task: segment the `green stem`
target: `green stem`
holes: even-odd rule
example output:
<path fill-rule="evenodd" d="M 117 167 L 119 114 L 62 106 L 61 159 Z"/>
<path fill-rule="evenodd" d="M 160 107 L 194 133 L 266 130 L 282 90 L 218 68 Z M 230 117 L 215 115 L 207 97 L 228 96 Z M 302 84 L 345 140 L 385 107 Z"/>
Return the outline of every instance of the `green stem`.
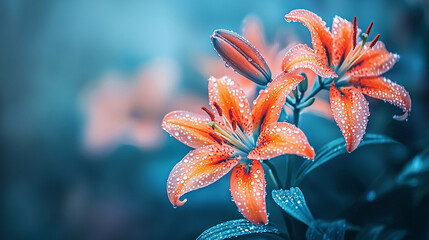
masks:
<path fill-rule="evenodd" d="M 323 81 L 319 80 L 317 86 L 316 83 L 312 90 L 312 92 L 302 101 L 305 102 L 316 95 L 318 93 L 322 90 L 324 89 L 325 85 Z"/>
<path fill-rule="evenodd" d="M 295 108 L 293 111 L 293 123 L 297 128 L 299 123 L 300 110 L 299 108 Z"/>
<path fill-rule="evenodd" d="M 277 190 L 278 189 L 282 189 L 281 182 L 276 169 L 274 165 L 268 161 L 264 161 L 265 164 L 268 168 L 268 172 Z M 282 237 L 285 239 L 291 239 L 289 231 L 289 226 L 291 226 L 290 220 L 290 216 L 286 214 L 286 212 L 281 209 L 281 212 L 285 222 L 286 228 L 286 235 L 285 233 L 281 233 L 278 235 Z"/>
<path fill-rule="evenodd" d="M 278 189 L 282 189 L 281 182 L 276 169 L 274 165 L 268 161 L 264 161 L 264 163 L 268 166 L 269 170 L 269 174 L 277 190 Z"/>

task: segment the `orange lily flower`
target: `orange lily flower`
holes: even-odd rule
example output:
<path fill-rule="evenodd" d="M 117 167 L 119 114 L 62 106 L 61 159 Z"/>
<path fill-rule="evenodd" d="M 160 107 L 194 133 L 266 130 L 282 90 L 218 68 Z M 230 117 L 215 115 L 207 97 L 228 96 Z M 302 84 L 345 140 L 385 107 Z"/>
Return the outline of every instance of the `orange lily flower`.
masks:
<path fill-rule="evenodd" d="M 338 16 L 334 18 L 331 33 L 324 22 L 319 16 L 309 11 L 299 9 L 292 11 L 285 16 L 286 21 L 299 21 L 311 31 L 313 49 L 303 44 L 297 45 L 289 50 L 283 61 L 282 68 L 284 72 L 291 72 L 301 68 L 306 68 L 310 69 L 320 76 L 326 78 L 334 78 L 330 90 L 330 99 L 332 115 L 339 126 L 345 138 L 348 152 L 352 152 L 359 144 L 365 132 L 369 114 L 368 103 L 363 94 L 391 103 L 402 109 L 405 114 L 393 117 L 397 120 L 406 120 L 411 109 L 411 100 L 407 91 L 401 86 L 379 75 L 388 71 L 399 59 L 399 55 L 388 52 L 383 43 L 379 39 L 379 33 L 370 43 L 366 42 L 372 27 L 372 21 L 365 33 L 361 33 L 361 41 L 357 43 L 357 36 L 362 31 L 357 26 L 356 17 L 352 23 Z"/>
<path fill-rule="evenodd" d="M 268 222 L 265 199 L 265 183 L 264 172 L 260 161 L 276 157 L 285 154 L 294 154 L 313 159 L 314 151 L 301 130 L 293 125 L 286 122 L 277 122 L 287 96 L 292 89 L 296 87 L 303 77 L 299 75 L 282 73 L 271 82 L 266 89 L 261 91 L 251 110 L 246 96 L 242 88 L 232 80 L 226 77 L 217 79 L 212 76 L 209 80 L 209 101 L 213 112 L 206 108 L 202 108 L 209 117 L 185 111 L 175 111 L 166 115 L 162 124 L 163 129 L 180 141 L 189 146 L 196 149 L 191 151 L 173 168 L 168 179 L 167 190 L 169 200 L 175 206 L 182 206 L 187 200 L 180 200 L 181 196 L 188 192 L 201 188 L 213 183 L 232 170 L 230 182 L 232 196 L 238 208 L 247 219 L 255 224 L 262 225 Z"/>

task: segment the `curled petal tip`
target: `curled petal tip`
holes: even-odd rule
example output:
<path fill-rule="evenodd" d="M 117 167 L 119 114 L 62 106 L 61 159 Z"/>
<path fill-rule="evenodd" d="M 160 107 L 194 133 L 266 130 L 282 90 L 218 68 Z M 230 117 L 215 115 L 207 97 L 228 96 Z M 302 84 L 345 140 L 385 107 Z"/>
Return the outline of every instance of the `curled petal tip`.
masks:
<path fill-rule="evenodd" d="M 308 151 L 307 152 L 307 156 L 310 160 L 314 160 L 315 154 L 315 153 L 314 149 L 310 146 Z"/>
<path fill-rule="evenodd" d="M 178 199 L 180 198 L 178 197 L 173 204 L 173 208 L 180 207 L 184 205 L 187 201 L 187 199 L 182 200 Z"/>
<path fill-rule="evenodd" d="M 237 72 L 257 84 L 264 85 L 268 84 L 271 80 L 271 72 L 264 58 L 255 47 L 242 36 L 232 31 L 220 29 L 222 30 L 215 30 L 211 38 L 214 48 L 224 61 Z"/>
<path fill-rule="evenodd" d="M 407 110 L 405 113 L 401 115 L 397 115 L 393 116 L 393 120 L 394 119 L 398 121 L 402 121 L 407 120 L 409 113 Z"/>

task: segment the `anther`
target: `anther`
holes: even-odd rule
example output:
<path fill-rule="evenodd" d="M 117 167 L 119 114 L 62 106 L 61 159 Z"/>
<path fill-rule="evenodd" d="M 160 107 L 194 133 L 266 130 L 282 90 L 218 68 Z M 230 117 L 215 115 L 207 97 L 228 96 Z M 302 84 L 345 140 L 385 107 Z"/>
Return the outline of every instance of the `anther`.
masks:
<path fill-rule="evenodd" d="M 237 122 L 235 118 L 234 117 L 232 109 L 229 109 L 229 117 L 231 121 L 231 125 L 234 131 L 236 130 Z"/>
<path fill-rule="evenodd" d="M 356 16 L 354 16 L 353 21 L 353 50 L 356 46 L 357 36 L 357 20 Z"/>
<path fill-rule="evenodd" d="M 223 141 L 220 136 L 216 135 L 218 134 L 212 133 L 210 132 L 209 134 L 215 141 L 221 145 L 222 145 Z"/>
<path fill-rule="evenodd" d="M 368 36 L 370 32 L 373 25 L 373 22 L 371 22 L 368 27 L 365 33 L 366 33 Z"/>
<path fill-rule="evenodd" d="M 222 110 L 216 101 L 215 103 L 214 101 L 213 105 L 216 109 L 218 113 L 219 116 L 222 116 Z"/>
<path fill-rule="evenodd" d="M 236 129 L 237 125 L 237 121 L 234 119 L 232 119 L 231 125 L 234 132 Z"/>
<path fill-rule="evenodd" d="M 205 107 L 201 107 L 201 109 L 205 111 L 209 116 L 211 120 L 211 121 L 215 121 L 215 115 L 210 110 Z"/>
<path fill-rule="evenodd" d="M 377 34 L 375 38 L 371 41 L 370 46 L 371 49 L 377 42 L 379 40 L 380 34 Z"/>

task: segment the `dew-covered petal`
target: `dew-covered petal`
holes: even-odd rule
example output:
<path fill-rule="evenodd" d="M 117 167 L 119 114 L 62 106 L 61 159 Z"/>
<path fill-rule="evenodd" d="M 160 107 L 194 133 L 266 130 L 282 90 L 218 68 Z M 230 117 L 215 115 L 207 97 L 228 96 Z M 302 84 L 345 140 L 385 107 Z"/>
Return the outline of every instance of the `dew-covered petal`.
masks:
<path fill-rule="evenodd" d="M 213 130 L 209 125 L 210 120 L 208 117 L 193 113 L 185 111 L 174 111 L 167 114 L 164 118 L 162 122 L 162 128 L 166 131 L 171 135 L 183 143 L 193 148 L 197 148 L 206 145 L 215 144 L 216 142 L 210 134 Z"/>
<path fill-rule="evenodd" d="M 285 154 L 293 154 L 305 157 L 313 160 L 315 154 L 313 148 L 309 144 L 307 139 L 304 133 L 298 128 L 292 124 L 285 122 L 276 122 L 268 125 L 261 133 L 257 142 L 257 146 L 248 154 L 248 159 L 256 159 L 261 160 L 273 158 Z"/>
<path fill-rule="evenodd" d="M 313 48 L 317 57 L 320 58 L 321 62 L 328 66 L 329 63 L 329 56 L 332 51 L 333 47 L 333 40 L 328 28 L 326 27 L 326 23 L 318 16 L 312 12 L 307 10 L 299 9 L 295 9 L 285 16 L 286 21 L 296 21 L 300 22 L 309 29 L 311 35 Z"/>
<path fill-rule="evenodd" d="M 253 104 L 252 114 L 253 120 L 253 129 L 263 129 L 269 124 L 277 121 L 285 103 L 287 95 L 304 79 L 302 75 L 298 75 L 293 73 L 280 73 L 268 86 L 266 89 L 260 91 L 259 95 Z"/>
<path fill-rule="evenodd" d="M 338 16 L 335 16 L 333 21 L 332 28 L 333 45 L 332 64 L 336 67 L 347 55 L 351 51 L 353 47 L 353 27 L 352 23 Z"/>
<path fill-rule="evenodd" d="M 211 37 L 214 48 L 227 64 L 239 73 L 258 84 L 265 85 L 271 80 L 271 72 L 264 58 L 254 46 L 243 37 L 236 33 L 226 30 L 216 30 Z"/>
<path fill-rule="evenodd" d="M 283 59 L 282 66 L 282 70 L 285 72 L 292 72 L 296 70 L 305 69 L 310 69 L 318 75 L 326 78 L 337 77 L 333 69 L 332 69 L 326 64 L 319 59 L 311 48 L 304 44 L 299 44 L 294 46 L 288 50 Z"/>
<path fill-rule="evenodd" d="M 249 103 L 245 94 L 241 87 L 229 78 L 227 77 L 217 78 L 211 77 L 209 80 L 209 96 L 210 104 L 215 111 L 214 103 L 217 103 L 221 109 L 224 116 L 231 122 L 231 116 L 229 116 L 229 111 L 231 108 L 232 116 L 237 122 L 240 127 L 250 136 L 252 136 L 253 130 L 252 120 Z"/>
<path fill-rule="evenodd" d="M 380 41 L 378 41 L 373 48 L 369 48 L 369 42 L 364 47 L 363 53 L 356 62 L 346 74 L 347 76 L 352 77 L 367 77 L 378 76 L 390 70 L 399 59 L 399 55 L 391 53 L 387 51 L 384 44 Z"/>
<path fill-rule="evenodd" d="M 359 144 L 365 132 L 369 115 L 369 111 L 368 102 L 360 91 L 353 87 L 341 88 L 341 92 L 332 84 L 330 91 L 330 98 L 332 114 L 336 122 L 340 128 L 345 139 L 347 147 L 347 151 L 351 152 L 355 150 Z"/>
<path fill-rule="evenodd" d="M 264 171 L 261 163 L 257 160 L 253 160 L 249 163 L 240 163 L 235 166 L 231 174 L 230 185 L 231 194 L 237 206 L 242 214 L 251 222 L 257 225 L 263 225 L 268 222 L 268 218 L 266 210 L 266 203 L 265 198 L 266 194 L 265 189 L 266 184 L 265 182 Z"/>
<path fill-rule="evenodd" d="M 240 155 L 235 157 L 234 148 L 224 145 L 211 145 L 207 146 L 204 146 L 189 152 L 172 170 L 167 181 L 167 192 L 170 202 L 175 206 L 182 206 L 186 201 L 186 199 L 180 201 L 180 197 L 186 193 L 204 187 L 213 183 L 229 172 L 241 159 Z"/>
<path fill-rule="evenodd" d="M 386 78 L 382 77 L 370 77 L 366 78 L 354 78 L 349 80 L 357 89 L 368 96 L 386 101 L 400 108 L 404 111 L 404 114 L 400 116 L 395 114 L 394 119 L 399 120 L 403 120 L 407 119 L 409 111 L 411 110 L 411 99 L 408 92 L 406 91 L 404 87 Z"/>

